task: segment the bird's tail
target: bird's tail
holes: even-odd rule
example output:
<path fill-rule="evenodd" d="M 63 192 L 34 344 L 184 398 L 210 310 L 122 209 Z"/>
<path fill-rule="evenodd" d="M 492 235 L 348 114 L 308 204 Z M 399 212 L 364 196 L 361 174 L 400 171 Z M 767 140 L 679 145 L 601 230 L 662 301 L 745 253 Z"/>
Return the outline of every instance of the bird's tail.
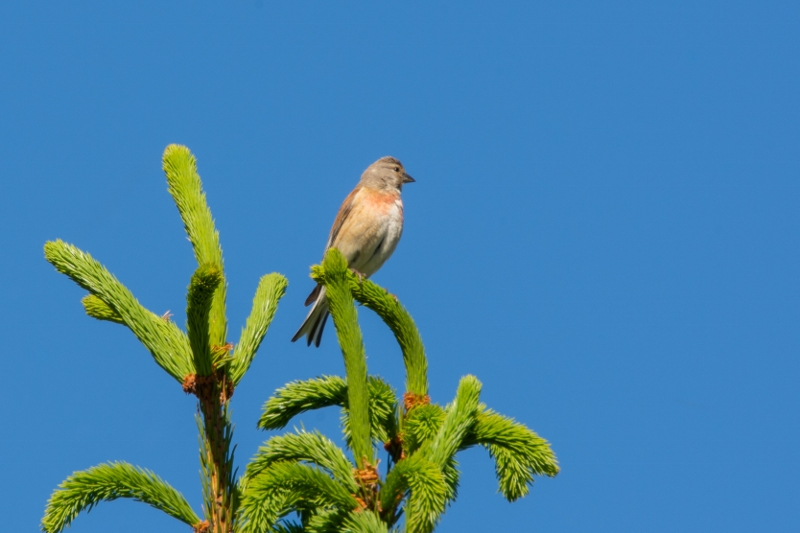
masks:
<path fill-rule="evenodd" d="M 310 346 L 313 342 L 316 347 L 319 347 L 324 327 L 329 314 L 329 307 L 324 287 L 318 285 L 312 292 L 307 301 L 306 305 L 314 302 L 306 318 L 301 326 L 292 339 L 293 343 L 305 335 L 307 338 L 307 345 Z M 316 296 L 315 300 L 311 299 Z"/>

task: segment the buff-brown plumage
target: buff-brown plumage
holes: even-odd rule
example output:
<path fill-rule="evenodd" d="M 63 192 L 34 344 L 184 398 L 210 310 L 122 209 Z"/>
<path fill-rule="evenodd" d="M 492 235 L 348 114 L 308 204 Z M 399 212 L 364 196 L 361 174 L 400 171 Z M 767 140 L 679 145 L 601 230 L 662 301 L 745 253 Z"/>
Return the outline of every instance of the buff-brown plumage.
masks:
<path fill-rule="evenodd" d="M 358 185 L 345 199 L 337 214 L 330 232 L 325 251 L 332 247 L 337 248 L 348 261 L 349 267 L 367 277 L 375 273 L 393 253 L 402 234 L 403 222 L 402 186 L 415 180 L 408 175 L 400 162 L 393 157 L 384 157 L 369 166 L 362 175 Z M 324 287 L 317 285 L 306 301 L 306 305 L 314 304 L 302 325 L 293 337 L 292 343 L 305 335 L 309 346 L 312 342 L 318 347 L 328 314 L 328 305 Z"/>

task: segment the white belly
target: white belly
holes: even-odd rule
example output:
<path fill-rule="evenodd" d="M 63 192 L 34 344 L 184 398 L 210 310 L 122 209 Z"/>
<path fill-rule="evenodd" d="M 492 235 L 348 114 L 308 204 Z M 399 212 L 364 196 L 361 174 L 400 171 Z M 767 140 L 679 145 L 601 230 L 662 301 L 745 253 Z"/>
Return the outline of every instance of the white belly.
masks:
<path fill-rule="evenodd" d="M 403 224 L 403 215 L 402 202 L 398 199 L 386 215 L 382 217 L 371 246 L 364 250 L 350 266 L 368 277 L 377 272 L 385 262 L 392 254 L 396 248 L 402 234 Z"/>

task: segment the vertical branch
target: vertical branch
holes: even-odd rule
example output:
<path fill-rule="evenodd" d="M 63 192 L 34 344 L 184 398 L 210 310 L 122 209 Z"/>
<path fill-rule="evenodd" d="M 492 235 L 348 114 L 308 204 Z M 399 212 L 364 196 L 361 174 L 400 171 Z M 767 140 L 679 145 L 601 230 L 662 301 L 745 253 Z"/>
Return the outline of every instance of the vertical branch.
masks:
<path fill-rule="evenodd" d="M 219 398 L 214 392 L 219 389 L 209 380 L 209 386 L 201 388 L 198 392 L 201 414 L 198 418 L 198 429 L 200 430 L 201 460 L 204 476 L 204 495 L 206 510 L 206 518 L 209 522 L 214 533 L 231 533 L 234 528 L 235 514 L 234 509 L 236 496 L 235 491 L 233 460 L 233 452 L 231 447 L 232 429 L 226 406 L 220 405 Z"/>
<path fill-rule="evenodd" d="M 222 253 L 218 233 L 215 228 L 214 223 L 198 173 L 195 158 L 185 146 L 173 144 L 166 148 L 163 157 L 163 167 L 168 183 L 168 191 L 172 195 L 184 224 L 189 239 L 192 244 L 198 265 L 216 265 L 222 272 L 223 266 Z M 224 278 L 214 292 L 211 307 L 209 325 L 209 339 L 212 346 L 221 346 L 226 344 L 227 325 L 225 313 L 226 284 Z"/>
<path fill-rule="evenodd" d="M 211 308 L 213 294 L 222 281 L 222 272 L 217 266 L 205 264 L 199 267 L 192 276 L 188 291 L 187 320 L 187 328 L 194 361 L 195 370 L 198 376 L 208 376 L 213 372 L 211 349 L 209 343 L 209 316 Z"/>
<path fill-rule="evenodd" d="M 370 433 L 370 420 L 366 357 L 360 328 L 358 324 L 357 313 L 347 279 L 349 272 L 346 259 L 337 249 L 330 249 L 321 264 L 325 272 L 324 280 L 330 307 L 339 342 L 344 358 L 348 389 L 348 402 L 353 449 L 357 465 L 363 469 L 366 462 L 373 464 L 373 454 Z"/>
<path fill-rule="evenodd" d="M 187 317 L 196 375 L 186 377 L 183 389 L 198 396 L 202 418 L 201 445 L 202 462 L 206 480 L 206 515 L 214 533 L 229 533 L 233 527 L 233 505 L 232 456 L 230 447 L 231 427 L 225 405 L 233 390 L 233 383 L 229 378 L 226 367 L 215 368 L 213 359 L 216 351 L 224 350 L 226 345 L 227 327 L 225 311 L 226 283 L 224 277 L 224 268 L 219 238 L 197 170 L 196 160 L 187 147 L 170 144 L 163 154 L 163 166 L 168 184 L 168 189 L 177 206 L 199 266 L 192 280 L 189 290 Z"/>

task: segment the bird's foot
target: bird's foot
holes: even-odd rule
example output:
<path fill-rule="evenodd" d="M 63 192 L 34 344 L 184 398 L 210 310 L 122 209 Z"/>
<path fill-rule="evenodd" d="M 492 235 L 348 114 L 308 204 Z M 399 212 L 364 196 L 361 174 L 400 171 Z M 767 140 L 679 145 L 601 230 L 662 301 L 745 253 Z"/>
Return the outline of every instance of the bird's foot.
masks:
<path fill-rule="evenodd" d="M 364 274 L 355 269 L 351 268 L 350 269 L 352 273 L 356 276 L 358 280 L 360 285 L 362 285 L 363 281 L 366 277 Z"/>

